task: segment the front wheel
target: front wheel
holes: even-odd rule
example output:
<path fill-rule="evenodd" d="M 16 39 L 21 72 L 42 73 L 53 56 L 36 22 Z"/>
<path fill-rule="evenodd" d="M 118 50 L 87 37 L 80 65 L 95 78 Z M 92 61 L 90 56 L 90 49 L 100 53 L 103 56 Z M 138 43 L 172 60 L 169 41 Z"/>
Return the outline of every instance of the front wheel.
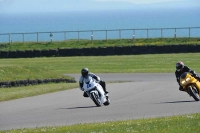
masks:
<path fill-rule="evenodd" d="M 101 105 L 101 103 L 98 95 L 95 95 L 97 94 L 93 92 L 92 94 L 91 92 L 91 97 L 94 102 L 96 105 L 96 106 L 100 107 Z"/>
<path fill-rule="evenodd" d="M 197 87 L 193 87 L 189 86 L 188 91 L 191 96 L 197 101 L 199 101 L 199 97 L 198 92 L 196 88 Z"/>

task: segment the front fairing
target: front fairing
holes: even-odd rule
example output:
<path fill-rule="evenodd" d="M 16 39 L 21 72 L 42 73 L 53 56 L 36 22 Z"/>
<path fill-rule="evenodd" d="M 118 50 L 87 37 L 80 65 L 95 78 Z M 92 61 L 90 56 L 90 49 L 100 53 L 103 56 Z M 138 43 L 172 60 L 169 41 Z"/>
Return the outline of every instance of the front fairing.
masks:
<path fill-rule="evenodd" d="M 83 85 L 84 91 L 88 91 L 94 89 L 96 86 L 96 82 L 90 77 L 84 80 L 84 84 Z"/>
<path fill-rule="evenodd" d="M 193 77 L 192 77 L 190 73 L 186 72 L 184 73 L 180 76 L 180 85 L 184 88 L 188 86 L 190 84 L 196 84 L 197 80 Z"/>

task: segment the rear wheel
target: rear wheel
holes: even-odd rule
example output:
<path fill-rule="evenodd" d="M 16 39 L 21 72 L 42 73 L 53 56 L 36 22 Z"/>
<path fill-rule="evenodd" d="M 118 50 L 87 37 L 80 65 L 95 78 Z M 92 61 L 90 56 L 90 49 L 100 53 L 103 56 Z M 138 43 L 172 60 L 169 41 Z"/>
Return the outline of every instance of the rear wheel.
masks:
<path fill-rule="evenodd" d="M 96 105 L 97 106 L 99 107 L 100 105 L 101 107 L 101 103 L 98 95 L 95 94 L 97 93 L 91 93 L 91 97 L 94 102 Z"/>
<path fill-rule="evenodd" d="M 188 91 L 191 96 L 197 101 L 199 101 L 199 97 L 198 90 L 197 91 L 196 87 L 193 87 L 189 86 Z"/>

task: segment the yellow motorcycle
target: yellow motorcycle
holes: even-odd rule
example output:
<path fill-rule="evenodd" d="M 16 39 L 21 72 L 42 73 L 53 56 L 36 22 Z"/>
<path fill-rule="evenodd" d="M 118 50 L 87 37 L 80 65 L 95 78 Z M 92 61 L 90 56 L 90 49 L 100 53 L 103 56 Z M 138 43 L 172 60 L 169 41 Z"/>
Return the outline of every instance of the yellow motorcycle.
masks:
<path fill-rule="evenodd" d="M 180 77 L 180 84 L 187 93 L 191 96 L 197 101 L 199 101 L 200 99 L 200 82 L 198 80 L 191 76 L 192 75 L 188 72 L 183 73 Z"/>

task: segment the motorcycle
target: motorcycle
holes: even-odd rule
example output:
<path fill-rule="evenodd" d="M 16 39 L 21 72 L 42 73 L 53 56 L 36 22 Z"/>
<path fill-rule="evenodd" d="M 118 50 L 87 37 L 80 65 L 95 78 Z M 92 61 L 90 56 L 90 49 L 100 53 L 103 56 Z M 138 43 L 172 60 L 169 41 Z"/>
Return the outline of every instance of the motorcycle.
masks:
<path fill-rule="evenodd" d="M 183 73 L 180 77 L 180 84 L 187 93 L 191 96 L 197 101 L 199 101 L 200 99 L 200 82 L 198 80 L 193 77 L 192 76 L 189 72 L 187 72 Z"/>
<path fill-rule="evenodd" d="M 83 88 L 85 93 L 86 92 L 87 94 L 93 101 L 98 107 L 103 105 L 103 103 L 106 107 L 107 106 L 110 104 L 110 99 L 108 98 L 108 94 L 105 95 L 105 91 L 104 93 L 102 86 L 98 83 L 97 84 L 96 80 L 89 76 L 85 78 L 84 81 Z"/>

